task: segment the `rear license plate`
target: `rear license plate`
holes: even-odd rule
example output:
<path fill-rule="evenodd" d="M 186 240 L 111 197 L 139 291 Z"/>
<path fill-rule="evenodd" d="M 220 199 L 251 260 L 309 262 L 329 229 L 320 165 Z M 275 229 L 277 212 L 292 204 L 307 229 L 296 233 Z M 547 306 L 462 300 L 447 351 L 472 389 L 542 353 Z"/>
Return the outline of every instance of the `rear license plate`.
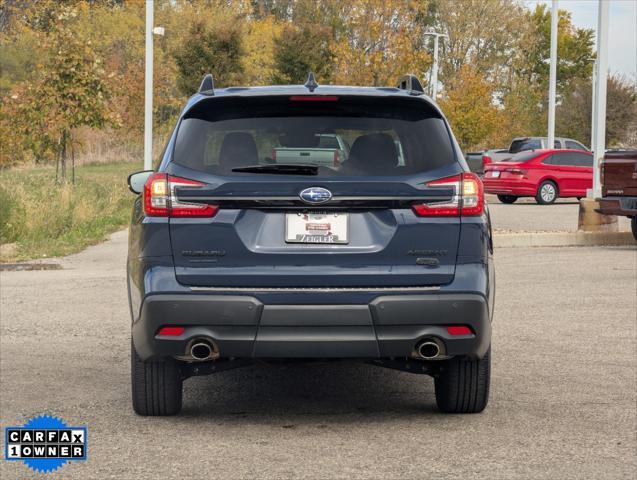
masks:
<path fill-rule="evenodd" d="M 348 213 L 315 212 L 310 213 L 286 213 L 286 220 L 285 241 L 288 243 L 319 243 L 346 244 L 349 242 L 348 233 Z"/>
<path fill-rule="evenodd" d="M 500 171 L 491 171 L 490 174 L 491 177 L 494 178 L 498 178 L 500 175 Z"/>

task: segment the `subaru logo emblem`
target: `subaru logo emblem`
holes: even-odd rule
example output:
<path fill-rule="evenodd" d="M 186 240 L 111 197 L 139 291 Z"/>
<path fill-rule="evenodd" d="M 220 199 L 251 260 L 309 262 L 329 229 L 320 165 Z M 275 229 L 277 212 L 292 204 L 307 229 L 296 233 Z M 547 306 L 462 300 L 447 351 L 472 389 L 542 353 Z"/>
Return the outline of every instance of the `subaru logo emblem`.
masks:
<path fill-rule="evenodd" d="M 324 188 L 320 187 L 311 187 L 304 190 L 300 192 L 299 196 L 304 203 L 313 204 L 320 204 L 324 203 L 328 201 L 332 198 L 332 193 L 328 190 Z"/>

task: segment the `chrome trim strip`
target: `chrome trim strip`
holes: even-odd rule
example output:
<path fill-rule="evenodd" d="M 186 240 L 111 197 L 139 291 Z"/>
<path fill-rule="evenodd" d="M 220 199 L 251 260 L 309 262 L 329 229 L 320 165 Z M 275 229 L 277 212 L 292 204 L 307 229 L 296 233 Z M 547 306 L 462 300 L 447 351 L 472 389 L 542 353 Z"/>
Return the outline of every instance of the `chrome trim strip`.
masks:
<path fill-rule="evenodd" d="M 316 292 L 320 293 L 329 292 L 409 292 L 432 291 L 436 291 L 440 290 L 440 286 L 406 287 L 313 287 L 256 287 L 252 288 L 248 287 L 210 287 L 192 286 L 188 288 L 192 291 L 236 292 Z"/>
<path fill-rule="evenodd" d="M 344 201 L 425 201 L 429 202 L 438 201 L 448 201 L 451 196 L 428 195 L 423 196 L 335 196 L 329 201 L 317 205 L 321 206 L 333 204 Z M 302 201 L 298 196 L 250 196 L 246 197 L 232 196 L 198 196 L 178 195 L 177 198 L 182 201 L 194 202 L 221 201 L 252 201 L 256 202 L 279 201 Z M 317 206 L 314 204 L 307 204 L 310 206 Z"/>

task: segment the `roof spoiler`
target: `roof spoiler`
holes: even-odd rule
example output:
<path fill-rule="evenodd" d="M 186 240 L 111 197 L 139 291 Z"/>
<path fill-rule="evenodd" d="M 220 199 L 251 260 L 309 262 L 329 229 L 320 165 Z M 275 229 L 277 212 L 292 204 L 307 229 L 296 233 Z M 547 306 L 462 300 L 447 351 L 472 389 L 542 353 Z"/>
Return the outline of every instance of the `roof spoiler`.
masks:
<path fill-rule="evenodd" d="M 410 91 L 412 95 L 420 95 L 424 94 L 424 89 L 420 81 L 415 74 L 408 74 L 401 77 L 397 86 L 397 88 Z"/>
<path fill-rule="evenodd" d="M 213 76 L 209 73 L 205 74 L 199 87 L 198 93 L 209 96 L 214 96 L 214 83 Z"/>

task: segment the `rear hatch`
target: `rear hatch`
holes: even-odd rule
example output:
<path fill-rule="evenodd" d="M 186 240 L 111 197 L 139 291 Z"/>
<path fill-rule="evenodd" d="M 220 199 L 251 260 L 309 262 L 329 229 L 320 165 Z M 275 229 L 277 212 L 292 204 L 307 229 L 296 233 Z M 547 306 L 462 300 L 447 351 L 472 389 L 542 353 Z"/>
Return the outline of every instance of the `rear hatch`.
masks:
<path fill-rule="evenodd" d="M 334 288 L 411 287 L 446 284 L 453 280 L 461 226 L 458 206 L 460 167 L 456 159 L 447 127 L 435 108 L 422 99 L 349 96 L 328 97 L 312 96 L 302 97 L 213 98 L 197 104 L 180 120 L 172 159 L 165 172 L 171 182 L 169 202 L 182 213 L 170 219 L 170 234 L 178 281 L 186 285 L 225 288 Z M 313 145 L 317 135 L 338 135 L 352 146 L 346 162 L 336 165 L 313 164 L 310 156 L 304 164 L 280 164 L 270 153 L 293 142 L 296 148 Z"/>
<path fill-rule="evenodd" d="M 603 163 L 602 172 L 603 196 L 637 196 L 637 150 L 626 150 L 622 151 L 612 151 L 606 152 Z"/>

